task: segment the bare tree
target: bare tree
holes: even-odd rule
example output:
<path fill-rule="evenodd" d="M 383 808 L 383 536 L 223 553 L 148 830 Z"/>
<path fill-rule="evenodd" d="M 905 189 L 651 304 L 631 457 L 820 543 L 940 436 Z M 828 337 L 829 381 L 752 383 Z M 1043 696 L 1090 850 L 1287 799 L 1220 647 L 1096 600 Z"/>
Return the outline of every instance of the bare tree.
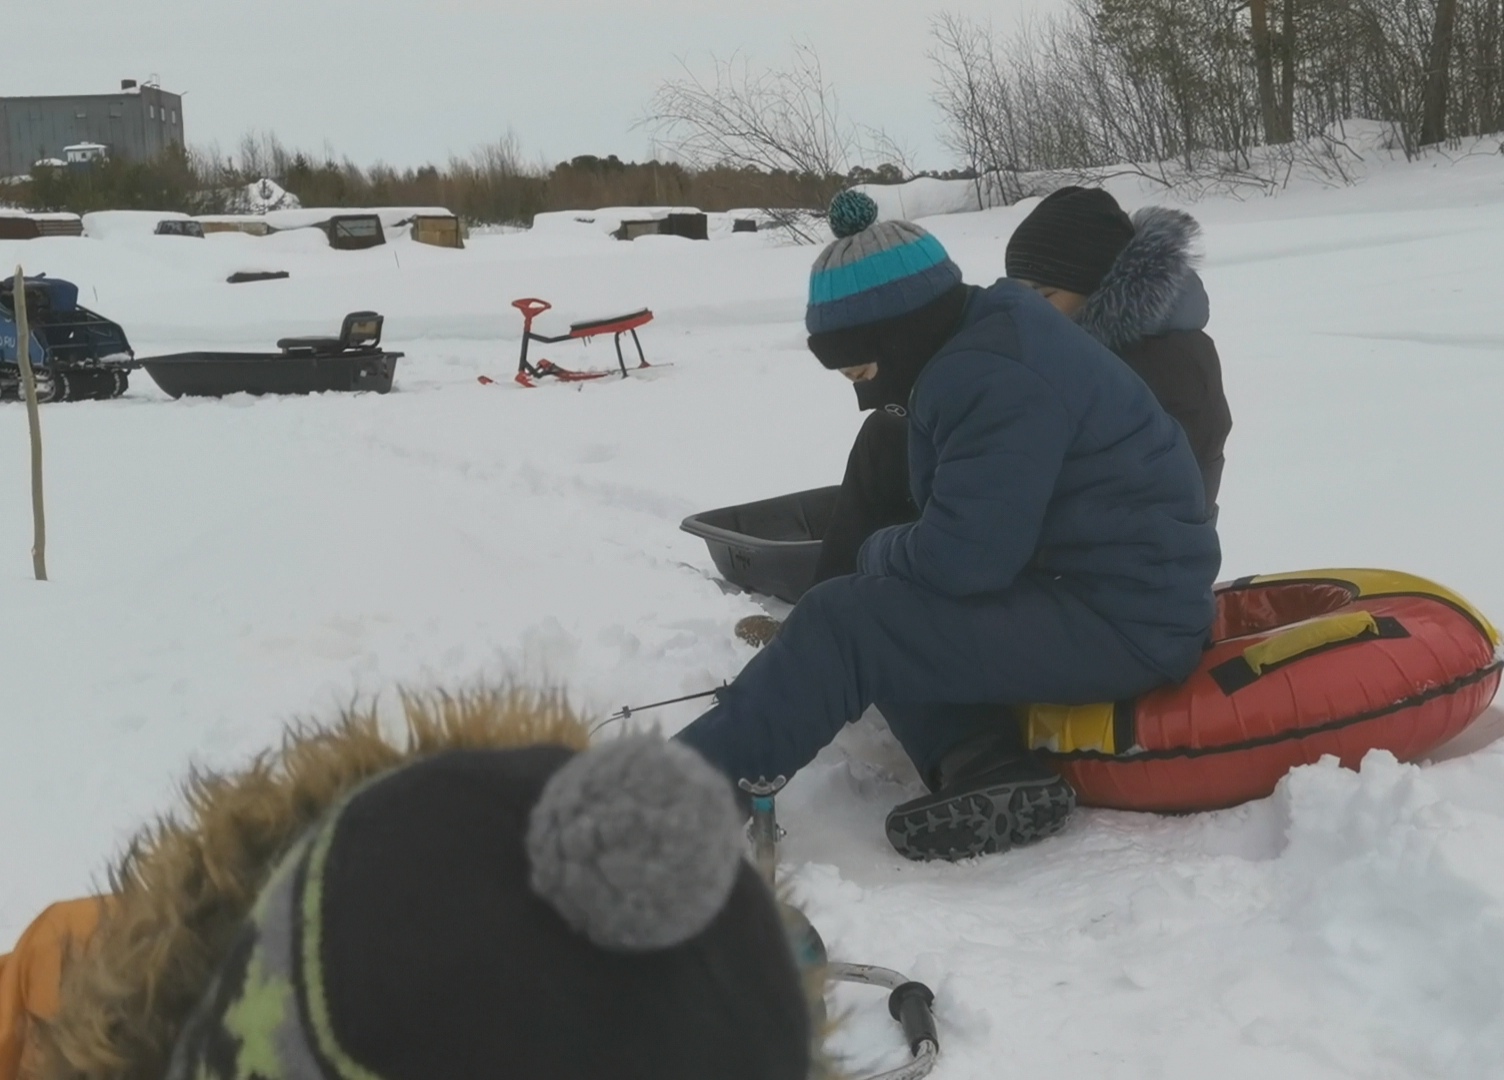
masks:
<path fill-rule="evenodd" d="M 945 121 L 941 143 L 957 155 L 974 178 L 978 208 L 1015 200 L 1023 195 L 1018 176 L 1023 166 L 1015 106 L 1017 92 L 1002 74 L 998 60 L 996 39 L 992 29 L 947 12 L 932 20 L 931 31 L 934 43 L 928 55 L 936 70 L 933 98 Z"/>
<path fill-rule="evenodd" d="M 823 182 L 829 196 L 841 187 L 854 165 L 902 164 L 903 151 L 881 131 L 856 124 L 843 115 L 838 95 L 826 77 L 816 51 L 807 44 L 795 44 L 791 63 L 785 68 L 760 68 L 740 52 L 725 60 L 712 56 L 712 73 L 702 77 L 681 60 L 682 76 L 665 81 L 653 96 L 643 122 L 661 142 L 690 166 L 702 169 L 723 166 L 814 177 Z"/>
<path fill-rule="evenodd" d="M 1255 58 L 1256 76 L 1265 136 L 1270 143 L 1286 141 L 1290 136 L 1284 129 L 1276 95 L 1274 79 L 1274 51 L 1269 19 L 1268 0 L 1249 0 L 1250 26 Z"/>
<path fill-rule="evenodd" d="M 1077 0 L 1071 8 L 1001 38 L 990 28 L 952 15 L 933 23 L 936 100 L 945 121 L 945 142 L 969 168 L 997 182 L 1009 200 L 1063 183 L 1095 182 L 1126 173 L 1193 192 L 1276 189 L 1298 171 L 1332 183 L 1350 180 L 1349 150 L 1322 125 L 1343 114 L 1309 108 L 1300 74 L 1303 54 L 1293 56 L 1295 77 L 1286 76 L 1285 40 L 1294 41 L 1299 24 L 1276 31 L 1268 23 L 1298 9 L 1275 9 L 1262 0 L 1256 13 L 1246 0 Z M 1366 2 L 1362 0 L 1305 0 L 1304 12 L 1317 3 Z M 1265 21 L 1259 34 L 1252 33 L 1258 15 Z M 1297 108 L 1306 126 L 1296 130 Z"/>
<path fill-rule="evenodd" d="M 1420 136 L 1420 145 L 1431 145 L 1442 142 L 1447 136 L 1447 118 L 1450 66 L 1457 12 L 1457 0 L 1437 0 L 1435 17 L 1429 51 L 1423 105 L 1423 115 Z"/>
<path fill-rule="evenodd" d="M 1279 105 L 1279 138 L 1271 138 L 1270 142 L 1286 142 L 1294 137 L 1293 118 L 1294 102 L 1296 91 L 1296 64 L 1297 54 L 1296 31 L 1296 0 L 1282 0 L 1283 6 L 1280 38 L 1278 44 L 1281 66 L 1281 99 Z"/>
<path fill-rule="evenodd" d="M 1281 187 L 1296 173 L 1330 183 L 1351 183 L 1357 152 L 1345 141 L 1342 125 L 1353 118 L 1390 123 L 1404 152 L 1504 129 L 1504 0 L 1075 0 L 1069 9 L 1001 40 L 989 27 L 947 15 L 932 24 L 935 99 L 944 120 L 946 144 L 970 170 L 1006 178 L 1011 198 L 1048 179 L 1103 178 L 1110 171 L 1126 171 L 1193 190 Z"/>

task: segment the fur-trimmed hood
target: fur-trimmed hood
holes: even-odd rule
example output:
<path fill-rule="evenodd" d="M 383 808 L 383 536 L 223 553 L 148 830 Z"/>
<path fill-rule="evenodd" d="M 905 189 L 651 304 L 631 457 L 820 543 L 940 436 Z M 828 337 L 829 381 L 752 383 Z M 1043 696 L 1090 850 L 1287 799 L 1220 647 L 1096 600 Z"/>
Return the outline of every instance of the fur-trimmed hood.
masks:
<path fill-rule="evenodd" d="M 183 809 L 143 828 L 109 872 L 112 896 L 97 932 L 65 967 L 58 1016 L 41 1029 L 35 1080 L 161 1080 L 182 1023 L 200 999 L 273 868 L 303 832 L 363 782 L 400 765 L 452 749 L 512 747 L 544 743 L 584 748 L 589 734 L 561 697 L 513 690 L 484 690 L 453 695 L 403 696 L 406 736 L 396 741 L 384 734 L 375 707 L 347 709 L 332 726 L 301 724 L 290 729 L 280 746 L 236 773 L 193 772 L 183 787 Z"/>
<path fill-rule="evenodd" d="M 181 809 L 143 828 L 109 872 L 110 892 L 98 930 L 66 960 L 57 1016 L 38 1025 L 36 1055 L 26 1080 L 162 1080 L 181 1031 L 221 967 L 270 875 L 307 830 L 358 788 L 381 773 L 448 751 L 556 745 L 583 751 L 589 742 L 589 732 L 561 695 L 507 688 L 401 696 L 404 731 L 396 739 L 384 730 L 375 705 L 347 709 L 331 724 L 300 723 L 290 728 L 277 749 L 264 753 L 237 772 L 194 771 L 183 786 Z M 823 1017 L 824 967 L 802 969 L 812 1014 Z M 828 1029 L 816 1024 L 812 1080 L 835 1077 L 834 1064 L 821 1048 Z M 792 934 L 801 924 L 797 912 L 782 904 Z"/>
<path fill-rule="evenodd" d="M 1098 289 L 1090 295 L 1076 317 L 1076 322 L 1096 339 L 1117 352 L 1144 339 L 1176 331 L 1203 330 L 1209 320 L 1209 300 L 1195 267 L 1200 258 L 1193 248 L 1201 230 L 1195 219 L 1183 211 L 1162 207 L 1146 207 L 1131 216 L 1136 233 L 1120 253 Z"/>

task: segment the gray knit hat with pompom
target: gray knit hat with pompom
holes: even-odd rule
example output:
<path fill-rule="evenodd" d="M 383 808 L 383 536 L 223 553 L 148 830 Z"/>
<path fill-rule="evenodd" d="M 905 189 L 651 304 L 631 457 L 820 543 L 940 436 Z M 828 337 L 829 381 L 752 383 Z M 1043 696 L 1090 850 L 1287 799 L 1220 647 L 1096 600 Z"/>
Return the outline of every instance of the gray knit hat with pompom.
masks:
<path fill-rule="evenodd" d="M 578 753 L 555 746 L 455 751 L 410 764 L 361 789 L 302 841 L 276 872 L 180 1042 L 167 1080 L 361 1080 L 422 1076 L 427 1080 L 467 1080 L 490 1075 L 593 1080 L 806 1080 L 811 1060 L 811 1021 L 803 984 L 775 899 L 745 857 L 731 788 L 695 751 L 653 736 L 627 737 Z"/>
<path fill-rule="evenodd" d="M 878 221 L 878 205 L 869 195 L 855 188 L 839 193 L 830 204 L 827 220 L 836 239 L 821 252 L 811 271 L 805 327 L 810 335 L 823 335 L 900 317 L 926 307 L 962 281 L 961 272 L 935 237 L 919 226 L 906 221 Z"/>

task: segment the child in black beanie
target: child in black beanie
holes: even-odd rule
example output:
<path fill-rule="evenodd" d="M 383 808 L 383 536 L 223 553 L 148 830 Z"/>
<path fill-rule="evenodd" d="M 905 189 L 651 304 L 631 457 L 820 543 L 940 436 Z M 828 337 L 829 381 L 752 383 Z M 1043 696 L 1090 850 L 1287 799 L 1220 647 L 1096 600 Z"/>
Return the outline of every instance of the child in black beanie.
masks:
<path fill-rule="evenodd" d="M 485 1076 L 605 1080 L 804 1080 L 825 1075 L 818 1016 L 823 967 L 795 953 L 784 909 L 747 859 L 732 790 L 694 751 L 652 736 L 625 737 L 591 747 L 586 728 L 557 696 L 505 689 L 406 697 L 407 738 L 394 740 L 372 711 L 349 712 L 332 726 L 303 726 L 238 772 L 192 774 L 181 809 L 143 828 L 113 868 L 96 930 L 75 937 L 64 960 L 57 1010 L 39 1029 L 28 1080 L 465 1080 Z"/>
<path fill-rule="evenodd" d="M 1194 266 L 1192 247 L 1201 229 L 1189 214 L 1165 207 L 1146 207 L 1129 217 L 1106 190 L 1067 186 L 1046 197 L 1017 228 L 1007 244 L 1007 276 L 1029 283 L 1057 308 L 1118 355 L 1151 387 L 1160 403 L 1184 428 L 1203 475 L 1208 512 L 1215 522 L 1226 440 L 1232 424 L 1216 346 L 1205 331 L 1209 316 L 1209 299 Z"/>

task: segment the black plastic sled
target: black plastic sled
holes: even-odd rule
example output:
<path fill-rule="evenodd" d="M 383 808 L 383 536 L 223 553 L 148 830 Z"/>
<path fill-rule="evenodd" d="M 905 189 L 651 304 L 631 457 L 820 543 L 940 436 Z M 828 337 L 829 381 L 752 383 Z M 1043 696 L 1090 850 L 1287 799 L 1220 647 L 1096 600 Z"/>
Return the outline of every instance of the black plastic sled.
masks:
<path fill-rule="evenodd" d="M 174 398 L 185 396 L 219 397 L 237 393 L 286 395 L 368 391 L 386 393 L 392 390 L 396 361 L 405 354 L 383 350 L 380 346 L 383 317 L 375 312 L 357 312 L 346 316 L 339 337 L 286 338 L 278 341 L 278 353 L 194 352 L 144 358 L 139 362 L 159 387 Z"/>
<path fill-rule="evenodd" d="M 822 538 L 833 513 L 839 486 L 829 486 L 739 505 L 705 511 L 685 518 L 680 528 L 705 541 L 718 571 L 728 582 L 748 591 L 772 596 L 794 604 L 814 583 Z"/>

